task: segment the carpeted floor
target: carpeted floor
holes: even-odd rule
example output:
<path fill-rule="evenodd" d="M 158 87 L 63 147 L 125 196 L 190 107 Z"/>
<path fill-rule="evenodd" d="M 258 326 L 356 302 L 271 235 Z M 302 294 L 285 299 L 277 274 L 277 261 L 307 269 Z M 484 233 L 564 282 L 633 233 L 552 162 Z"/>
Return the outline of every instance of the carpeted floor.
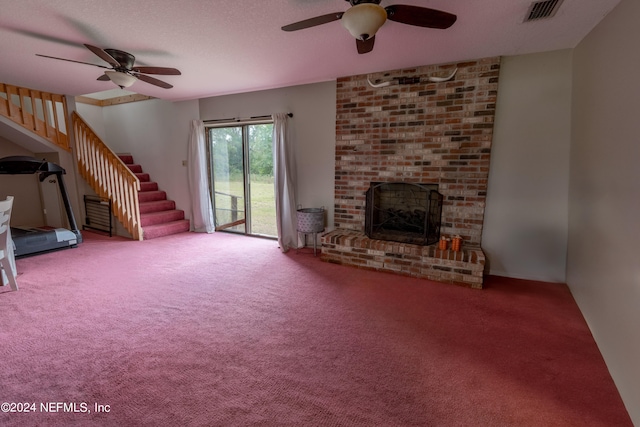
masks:
<path fill-rule="evenodd" d="M 169 426 L 628 426 L 632 425 L 591 334 L 565 285 L 489 277 L 482 291 L 323 263 L 308 250 L 282 254 L 274 241 L 222 233 L 210 235 L 188 233 L 140 242 L 85 233 L 85 242 L 77 248 L 18 260 L 20 291 L 0 290 L 0 402 L 16 402 L 9 409 L 32 411 L 0 413 L 1 426 Z"/>

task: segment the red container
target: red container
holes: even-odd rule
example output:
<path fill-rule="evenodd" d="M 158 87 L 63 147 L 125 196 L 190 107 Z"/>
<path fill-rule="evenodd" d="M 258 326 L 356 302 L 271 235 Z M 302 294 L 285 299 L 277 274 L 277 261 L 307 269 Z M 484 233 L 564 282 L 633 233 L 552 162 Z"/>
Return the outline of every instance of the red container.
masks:
<path fill-rule="evenodd" d="M 456 252 L 458 252 L 461 250 L 462 238 L 459 236 L 454 236 L 452 240 L 451 249 Z"/>
<path fill-rule="evenodd" d="M 438 248 L 443 251 L 446 250 L 447 250 L 448 243 L 448 239 L 444 236 L 442 236 L 439 242 Z"/>

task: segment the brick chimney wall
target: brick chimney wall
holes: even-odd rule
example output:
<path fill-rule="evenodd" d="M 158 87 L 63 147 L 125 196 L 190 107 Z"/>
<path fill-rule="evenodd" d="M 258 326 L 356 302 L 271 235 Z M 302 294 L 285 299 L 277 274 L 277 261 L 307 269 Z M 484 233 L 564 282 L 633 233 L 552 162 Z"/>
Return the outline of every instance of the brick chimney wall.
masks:
<path fill-rule="evenodd" d="M 396 181 L 438 184 L 444 199 L 441 231 L 444 236 L 461 235 L 465 245 L 479 246 L 482 232 L 497 93 L 500 58 L 495 57 L 460 63 L 419 67 L 373 74 L 338 78 L 337 92 L 335 199 L 335 227 L 364 232 L 365 193 L 371 181 Z M 447 82 L 427 82 L 428 76 L 441 77 L 449 75 L 457 67 L 455 78 Z M 376 88 L 368 84 L 367 78 L 374 84 L 392 80 L 392 85 Z M 416 83 L 399 85 L 395 83 L 401 78 Z"/>

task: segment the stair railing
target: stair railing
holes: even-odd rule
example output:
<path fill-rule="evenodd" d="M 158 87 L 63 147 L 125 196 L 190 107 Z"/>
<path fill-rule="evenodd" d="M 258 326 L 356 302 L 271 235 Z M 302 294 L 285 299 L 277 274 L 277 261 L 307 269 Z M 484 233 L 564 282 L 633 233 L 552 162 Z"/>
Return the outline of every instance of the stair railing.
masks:
<path fill-rule="evenodd" d="M 57 146 L 70 151 L 67 120 L 68 114 L 65 96 L 2 83 L 0 83 L 0 115 L 4 116 L 16 123 L 38 135 Z"/>
<path fill-rule="evenodd" d="M 100 139 L 86 122 L 74 111 L 72 115 L 72 122 L 74 131 L 76 148 L 76 155 L 79 173 L 100 197 L 111 199 L 114 214 L 134 239 L 143 240 L 142 228 L 140 224 L 140 214 L 138 196 L 140 188 L 139 179 L 111 149 Z"/>

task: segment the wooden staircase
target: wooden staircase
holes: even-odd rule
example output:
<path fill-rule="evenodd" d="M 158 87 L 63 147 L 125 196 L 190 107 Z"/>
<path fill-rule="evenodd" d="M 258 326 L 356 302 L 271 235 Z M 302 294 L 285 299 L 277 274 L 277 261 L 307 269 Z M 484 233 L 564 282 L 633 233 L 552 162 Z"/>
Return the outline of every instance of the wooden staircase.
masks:
<path fill-rule="evenodd" d="M 136 176 L 140 183 L 140 188 L 138 192 L 138 197 L 140 216 L 140 222 L 145 240 L 183 232 L 189 231 L 190 227 L 190 221 L 185 219 L 184 211 L 176 209 L 176 205 L 174 201 L 168 200 L 166 192 L 159 190 L 157 183 L 150 180 L 149 174 L 144 172 L 141 165 L 135 163 L 132 155 L 128 154 L 118 154 L 118 156 L 124 163 Z"/>
<path fill-rule="evenodd" d="M 0 83 L 0 115 L 38 135 L 62 149 L 73 152 L 76 158 L 79 174 L 100 197 L 111 199 L 113 206 L 113 214 L 133 238 L 137 240 L 150 239 L 190 230 L 190 222 L 184 218 L 184 212 L 176 209 L 175 201 L 167 200 L 165 191 L 159 191 L 156 183 L 150 181 L 149 175 L 143 172 L 139 165 L 134 164 L 132 156 L 126 154 L 121 158 L 108 147 L 75 111 L 71 113 L 71 123 L 69 123 L 65 96 L 43 92 L 31 89 Z M 71 150 L 69 135 L 73 129 L 75 148 Z"/>

